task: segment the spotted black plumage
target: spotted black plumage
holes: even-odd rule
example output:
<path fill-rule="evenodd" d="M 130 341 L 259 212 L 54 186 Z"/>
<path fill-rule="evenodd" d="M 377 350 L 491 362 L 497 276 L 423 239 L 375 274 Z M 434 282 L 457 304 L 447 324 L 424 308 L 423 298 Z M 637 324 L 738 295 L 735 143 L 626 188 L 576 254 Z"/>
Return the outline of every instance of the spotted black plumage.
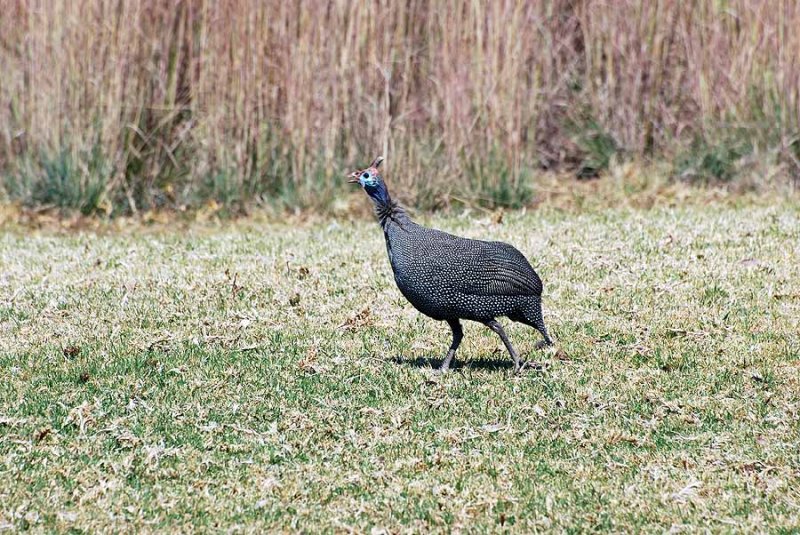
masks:
<path fill-rule="evenodd" d="M 384 233 L 388 255 L 397 285 L 401 292 L 416 309 L 434 319 L 448 322 L 453 332 L 453 341 L 440 370 L 447 371 L 463 336 L 460 320 L 470 320 L 483 323 L 499 335 L 513 359 L 516 373 L 521 369 L 519 356 L 496 318 L 502 316 L 534 327 L 543 335 L 546 346 L 553 344 L 544 325 L 541 309 L 542 281 L 525 258 L 515 247 L 502 242 L 467 239 L 416 224 L 399 205 L 392 200 L 377 168 L 384 158 L 379 157 L 366 169 L 352 173 L 350 182 L 360 184 L 374 202 L 377 216 Z"/>

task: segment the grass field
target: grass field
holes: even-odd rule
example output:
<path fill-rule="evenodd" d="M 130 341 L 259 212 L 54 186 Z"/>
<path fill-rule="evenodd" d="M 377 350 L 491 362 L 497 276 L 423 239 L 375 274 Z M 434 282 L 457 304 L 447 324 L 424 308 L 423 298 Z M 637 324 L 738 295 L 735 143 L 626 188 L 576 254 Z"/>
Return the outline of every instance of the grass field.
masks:
<path fill-rule="evenodd" d="M 800 208 L 788 203 L 769 206 L 719 203 L 644 210 L 621 208 L 575 214 L 548 209 L 506 215 L 502 223 L 485 214 L 424 218 L 431 225 L 465 235 L 511 241 L 527 255 L 545 280 L 545 315 L 559 350 L 535 351 L 538 334 L 523 325 L 510 326 L 509 334 L 522 354 L 546 362 L 546 370 L 514 377 L 500 340 L 484 327 L 468 323 L 456 370 L 442 377 L 432 373 L 451 341 L 447 326 L 420 316 L 401 296 L 392 279 L 380 230 L 370 218 L 293 225 L 244 222 L 169 231 L 156 228 L 91 232 L 7 230 L 0 239 L 0 529 L 99 531 L 281 530 L 382 532 L 583 530 L 717 531 L 800 530 Z"/>

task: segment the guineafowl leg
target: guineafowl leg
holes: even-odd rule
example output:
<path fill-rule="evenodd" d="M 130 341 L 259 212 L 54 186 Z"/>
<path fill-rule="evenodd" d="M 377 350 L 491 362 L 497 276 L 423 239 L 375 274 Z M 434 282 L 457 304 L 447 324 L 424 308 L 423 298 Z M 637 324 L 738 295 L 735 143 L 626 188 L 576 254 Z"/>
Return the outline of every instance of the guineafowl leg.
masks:
<path fill-rule="evenodd" d="M 493 319 L 486 322 L 485 323 L 491 330 L 498 334 L 504 343 L 514 362 L 514 373 L 520 373 L 520 361 L 519 356 L 501 325 L 494 319 Z"/>
<path fill-rule="evenodd" d="M 443 373 L 448 371 L 451 362 L 460 344 L 463 337 L 463 329 L 458 319 L 453 320 L 447 320 L 452 330 L 453 340 L 444 361 L 439 369 L 439 371 Z"/>

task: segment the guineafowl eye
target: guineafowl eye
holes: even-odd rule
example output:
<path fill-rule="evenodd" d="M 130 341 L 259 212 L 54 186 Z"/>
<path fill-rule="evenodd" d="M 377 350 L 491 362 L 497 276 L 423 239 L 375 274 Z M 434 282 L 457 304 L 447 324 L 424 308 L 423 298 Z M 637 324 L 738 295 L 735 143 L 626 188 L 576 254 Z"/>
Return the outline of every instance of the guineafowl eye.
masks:
<path fill-rule="evenodd" d="M 361 178 L 366 179 L 370 178 L 370 174 L 368 172 L 364 172 L 366 173 L 363 173 Z"/>

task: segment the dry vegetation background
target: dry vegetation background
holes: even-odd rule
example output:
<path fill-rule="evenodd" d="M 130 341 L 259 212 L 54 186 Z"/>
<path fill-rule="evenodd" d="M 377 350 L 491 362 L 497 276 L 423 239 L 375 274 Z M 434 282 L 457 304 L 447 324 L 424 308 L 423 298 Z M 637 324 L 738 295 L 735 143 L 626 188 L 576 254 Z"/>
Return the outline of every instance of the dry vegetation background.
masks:
<path fill-rule="evenodd" d="M 30 204 L 70 207 L 88 213 L 99 211 L 135 212 L 158 207 L 175 207 L 211 200 L 234 206 L 252 200 L 296 206 L 323 205 L 342 187 L 341 172 L 385 152 L 393 186 L 424 207 L 436 207 L 458 197 L 491 204 L 523 204 L 531 198 L 536 175 L 544 170 L 567 170 L 573 175 L 594 176 L 620 160 L 663 161 L 669 177 L 691 181 L 733 181 L 750 185 L 791 184 L 800 174 L 800 31 L 800 6 L 793 0 L 637 1 L 576 0 L 351 2 L 347 0 L 291 2 L 230 1 L 4 0 L 0 15 L 0 196 Z"/>

